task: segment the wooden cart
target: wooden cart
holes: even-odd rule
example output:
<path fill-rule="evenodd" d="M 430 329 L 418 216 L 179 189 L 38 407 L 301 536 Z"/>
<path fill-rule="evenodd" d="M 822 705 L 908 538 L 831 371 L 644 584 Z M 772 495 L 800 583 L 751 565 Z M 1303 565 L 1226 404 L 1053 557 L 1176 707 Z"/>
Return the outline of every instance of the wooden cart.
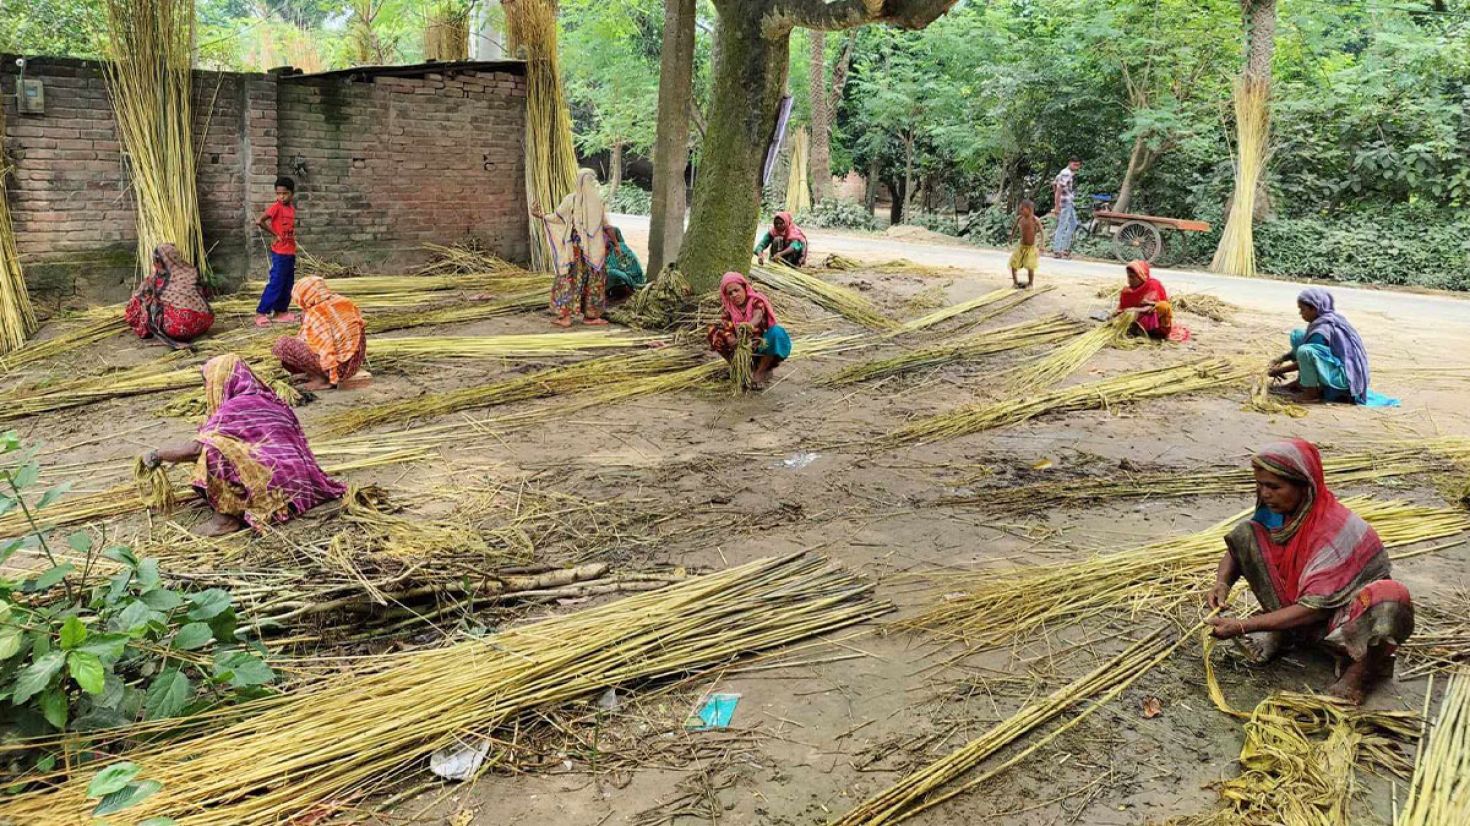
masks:
<path fill-rule="evenodd" d="M 1113 251 L 1119 261 L 1124 262 L 1140 259 L 1165 265 L 1169 262 L 1171 247 L 1177 249 L 1179 240 L 1170 236 L 1169 232 L 1207 232 L 1212 228 L 1208 222 L 1148 215 L 1115 212 L 1104 210 L 1094 210 L 1092 216 L 1097 225 L 1096 232 L 1105 226 L 1113 238 Z"/>

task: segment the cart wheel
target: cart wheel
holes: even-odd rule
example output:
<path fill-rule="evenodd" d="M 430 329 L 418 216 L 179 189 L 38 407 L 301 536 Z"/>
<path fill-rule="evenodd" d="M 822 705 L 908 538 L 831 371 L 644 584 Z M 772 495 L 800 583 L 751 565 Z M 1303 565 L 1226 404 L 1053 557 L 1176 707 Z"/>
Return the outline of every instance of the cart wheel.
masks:
<path fill-rule="evenodd" d="M 1126 263 L 1133 260 L 1142 259 L 1152 264 L 1163 250 L 1162 236 L 1156 227 L 1145 222 L 1137 221 L 1130 221 L 1121 225 L 1113 240 L 1115 256 L 1122 262 Z"/>

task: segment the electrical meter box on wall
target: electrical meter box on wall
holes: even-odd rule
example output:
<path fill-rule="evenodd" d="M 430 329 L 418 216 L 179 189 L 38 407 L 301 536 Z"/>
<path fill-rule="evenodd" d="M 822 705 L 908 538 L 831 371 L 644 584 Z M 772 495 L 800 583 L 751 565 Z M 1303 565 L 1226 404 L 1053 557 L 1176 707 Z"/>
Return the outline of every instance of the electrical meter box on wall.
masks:
<path fill-rule="evenodd" d="M 42 81 L 38 79 L 19 79 L 17 83 L 17 102 L 18 112 L 22 114 L 44 114 L 44 86 Z"/>

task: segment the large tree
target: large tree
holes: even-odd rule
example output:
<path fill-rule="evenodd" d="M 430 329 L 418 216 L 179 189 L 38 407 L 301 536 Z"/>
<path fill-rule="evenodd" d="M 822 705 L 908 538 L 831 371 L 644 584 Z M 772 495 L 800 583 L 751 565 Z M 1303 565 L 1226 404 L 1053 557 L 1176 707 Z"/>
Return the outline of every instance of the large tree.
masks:
<path fill-rule="evenodd" d="M 654 169 L 649 244 L 649 273 L 655 276 L 667 263 L 678 260 L 683 240 L 686 206 L 685 173 L 688 165 L 690 121 L 693 105 L 693 88 L 695 29 L 695 0 L 664 0 L 664 24 L 659 82 L 656 132 L 653 156 Z"/>
<path fill-rule="evenodd" d="M 810 154 L 810 169 L 813 201 L 818 202 L 832 197 L 831 132 L 836 113 L 837 104 L 841 101 L 856 40 L 854 32 L 849 35 L 831 70 L 830 81 L 828 75 L 825 31 L 815 30 L 810 34 L 809 85 L 811 137 Z"/>
<path fill-rule="evenodd" d="M 748 268 L 753 231 L 759 216 L 761 174 L 768 144 L 775 129 L 778 107 L 786 88 L 791 30 L 797 27 L 823 31 L 844 30 L 876 22 L 913 30 L 925 27 L 947 11 L 957 0 L 842 0 L 830 3 L 819 0 L 714 0 L 719 17 L 716 30 L 713 92 L 700 174 L 696 187 L 689 234 L 680 257 L 681 268 L 697 290 L 713 289 L 723 271 Z"/>

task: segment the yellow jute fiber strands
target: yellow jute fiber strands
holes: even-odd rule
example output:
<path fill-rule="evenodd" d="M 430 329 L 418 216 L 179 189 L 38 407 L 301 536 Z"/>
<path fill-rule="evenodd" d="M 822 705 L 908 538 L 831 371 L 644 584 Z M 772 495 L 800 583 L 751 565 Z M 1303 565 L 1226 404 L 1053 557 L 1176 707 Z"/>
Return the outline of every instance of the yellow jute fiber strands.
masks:
<path fill-rule="evenodd" d="M 559 394 L 617 382 L 623 379 L 672 371 L 696 363 L 702 355 L 687 348 L 668 347 L 646 352 L 605 356 L 539 371 L 474 387 L 426 395 L 411 399 L 355 408 L 330 417 L 321 423 L 323 432 L 332 435 L 342 435 L 375 425 L 428 418 L 480 407 L 499 405 Z"/>
<path fill-rule="evenodd" d="M 791 143 L 788 182 L 784 208 L 795 215 L 801 215 L 809 211 L 812 205 L 811 190 L 809 183 L 809 154 L 810 140 L 806 127 L 801 127 L 796 130 Z"/>
<path fill-rule="evenodd" d="M 1006 351 L 1056 342 L 1074 334 L 1076 325 L 1059 315 L 1004 327 L 956 336 L 898 355 L 852 365 L 819 380 L 820 385 L 839 386 L 884 378 L 961 361 L 972 360 Z"/>
<path fill-rule="evenodd" d="M 1253 240 L 1253 227 L 1260 182 L 1269 157 L 1270 93 L 1269 82 L 1257 79 L 1243 79 L 1236 84 L 1234 98 L 1237 138 L 1235 158 L 1235 181 L 1231 205 L 1221 237 L 1210 267 L 1215 272 L 1250 277 L 1257 273 Z"/>
<path fill-rule="evenodd" d="M 1170 643 L 1160 628 L 1092 671 L 1049 695 L 1028 704 L 975 739 L 937 761 L 911 773 L 877 795 L 870 797 L 842 817 L 831 821 L 831 826 L 877 826 L 901 822 L 990 780 L 1039 750 L 1114 698 L 1193 638 L 1189 632 Z M 957 786 L 949 786 L 1001 750 L 1094 695 L 1101 695 L 1066 723 L 1001 764 Z"/>
<path fill-rule="evenodd" d="M 1308 415 L 1307 410 L 1301 405 L 1282 400 L 1274 395 L 1271 390 L 1273 380 L 1269 373 L 1272 365 L 1266 365 L 1252 379 L 1249 399 L 1243 409 L 1270 415 L 1283 414 L 1291 418 L 1303 418 Z"/>
<path fill-rule="evenodd" d="M 1012 396 L 1035 392 L 1056 385 L 1106 347 L 1123 339 L 1131 325 L 1131 318 L 1124 314 L 1082 333 L 1066 344 L 1052 349 L 1048 354 L 1020 367 L 1007 386 Z"/>
<path fill-rule="evenodd" d="M 1470 822 L 1470 669 L 1462 668 L 1451 676 L 1441 701 L 1439 711 L 1425 737 L 1421 740 L 1409 797 L 1393 826 L 1460 826 Z M 1432 693 L 1433 679 L 1425 695 Z"/>
<path fill-rule="evenodd" d="M 1255 485 L 1252 468 L 1244 464 L 1232 468 L 1191 472 L 1186 469 L 1146 473 L 1119 472 L 1108 478 L 1069 479 L 1010 487 L 988 487 L 966 495 L 942 498 L 939 504 L 976 506 L 998 511 L 1031 510 L 1044 506 L 1061 507 L 1106 499 L 1184 497 L 1251 493 Z M 1323 463 L 1331 487 L 1352 483 L 1372 482 L 1438 470 L 1450 463 L 1470 460 L 1470 438 L 1447 437 L 1426 440 L 1409 447 L 1389 447 L 1351 452 L 1334 451 L 1325 455 Z"/>
<path fill-rule="evenodd" d="M 1243 380 L 1246 374 L 1233 362 L 1223 359 L 1205 359 L 1179 365 L 1117 376 L 1085 384 L 1069 386 L 1034 395 L 966 406 L 918 420 L 888 433 L 878 440 L 880 446 L 890 449 L 909 444 L 953 438 L 994 428 L 1016 424 L 1043 414 L 1109 407 L 1122 403 L 1218 388 Z"/>
<path fill-rule="evenodd" d="M 555 210 L 575 184 L 577 168 L 570 116 L 560 75 L 557 46 L 556 4 L 552 0 L 503 0 L 510 54 L 526 61 L 527 98 L 526 112 L 525 173 L 528 201 L 547 211 Z M 532 259 L 535 269 L 548 271 L 553 265 L 550 249 L 540 221 L 530 222 Z"/>
<path fill-rule="evenodd" d="M 1415 627 L 1413 635 L 1399 646 L 1395 667 L 1395 678 L 1402 682 L 1438 672 L 1452 672 L 1470 665 L 1470 586 L 1462 586 L 1449 594 L 1441 594 L 1434 600 L 1422 599 L 1415 602 Z"/>
<path fill-rule="evenodd" d="M 1275 692 L 1257 705 L 1251 713 L 1239 712 L 1228 703 L 1217 681 L 1211 659 L 1216 640 L 1203 632 L 1207 689 L 1218 710 L 1245 721 L 1245 739 L 1239 757 L 1243 773 L 1218 785 L 1219 803 L 1212 812 L 1170 819 L 1164 826 L 1349 826 L 1358 822 L 1352 810 L 1356 789 L 1356 773 L 1359 768 L 1406 776 L 1409 764 L 1400 746 L 1418 737 L 1419 716 L 1411 712 L 1371 710 L 1353 707 L 1319 695 L 1294 692 Z"/>
<path fill-rule="evenodd" d="M 1187 293 L 1172 297 L 1170 302 L 1175 312 L 1186 312 L 1209 318 L 1214 321 L 1223 322 L 1229 321 L 1241 308 L 1216 296 L 1206 293 Z"/>
<path fill-rule="evenodd" d="M 158 792 L 127 810 L 129 821 L 171 816 L 188 823 L 266 826 L 290 822 L 328 802 L 349 807 L 422 765 L 433 751 L 457 743 L 466 732 L 510 733 L 500 729 L 533 724 L 546 709 L 618 686 L 692 673 L 868 620 L 891 608 L 873 598 L 870 584 L 829 567 L 824 559 L 798 554 L 761 560 L 590 609 L 441 648 L 405 654 L 367 673 L 343 675 L 312 689 L 235 709 L 251 715 L 224 727 L 117 755 L 141 767 L 141 776 L 162 783 Z M 90 767 L 69 777 L 58 771 L 38 780 L 50 786 L 0 801 L 0 821 L 19 823 L 57 822 L 63 818 L 86 822 L 95 802 L 85 796 L 94 772 Z"/>
<path fill-rule="evenodd" d="M 880 312 L 870 301 L 854 291 L 777 262 L 771 262 L 767 265 L 751 267 L 751 278 L 769 288 L 803 298 L 845 317 L 854 322 L 876 330 L 896 330 L 900 325 Z"/>
<path fill-rule="evenodd" d="M 148 508 L 133 480 L 96 492 L 68 496 L 59 501 L 32 511 L 32 515 L 46 528 L 57 528 L 139 512 Z M 431 454 L 421 449 L 379 445 L 375 450 L 355 445 L 351 454 L 358 458 L 322 466 L 327 474 L 338 474 L 356 470 L 417 461 L 430 458 Z M 29 532 L 31 526 L 22 512 L 13 511 L 0 517 L 0 538 L 17 537 Z M 175 485 L 174 502 L 183 503 L 199 499 L 198 494 L 192 487 Z M 326 453 L 326 449 L 314 449 L 319 458 Z"/>
<path fill-rule="evenodd" d="M 374 337 L 369 339 L 368 348 L 372 358 L 477 359 L 490 358 L 563 356 L 578 354 L 589 350 L 618 349 L 647 346 L 667 339 L 654 336 L 634 335 L 611 328 L 601 328 L 585 332 L 493 335 L 477 336 Z"/>
<path fill-rule="evenodd" d="M 6 123 L 3 108 L 0 108 L 0 356 L 23 346 L 28 338 L 37 331 L 38 326 L 20 262 L 13 224 L 8 203 L 6 182 L 11 170 L 6 153 Z"/>
<path fill-rule="evenodd" d="M 174 487 L 166 471 L 162 466 L 148 467 L 143 458 L 139 457 L 135 460 L 133 470 L 133 479 L 139 498 L 148 509 L 167 514 L 172 512 L 177 503 Z"/>
<path fill-rule="evenodd" d="M 737 327 L 735 348 L 728 365 L 728 382 L 731 395 L 741 396 L 751 385 L 753 371 L 754 353 L 753 335 L 747 327 Z"/>
<path fill-rule="evenodd" d="M 108 0 L 105 4 L 107 31 L 104 71 L 115 114 L 119 139 L 127 155 L 130 185 L 135 200 L 140 274 L 145 274 L 158 244 L 175 243 L 185 259 L 204 269 L 206 264 L 196 187 L 196 157 L 192 135 L 192 53 L 195 23 L 194 0 Z"/>
<path fill-rule="evenodd" d="M 930 313 L 903 323 L 894 334 L 907 333 L 929 328 L 944 321 L 980 308 L 995 304 L 994 311 L 974 320 L 974 323 L 980 323 L 1010 309 L 1039 294 L 1050 291 L 1053 286 L 1019 293 L 1012 288 L 1004 288 L 995 290 L 970 300 L 936 310 Z"/>
<path fill-rule="evenodd" d="M 1234 525 L 1255 511 L 1249 508 L 1199 532 L 1149 543 L 1132 549 L 1099 553 L 1078 561 L 933 577 L 944 594 L 960 593 L 937 601 L 935 606 L 896 624 L 899 628 L 935 634 L 971 647 L 989 647 L 1007 644 L 1036 630 L 1071 625 L 1112 611 L 1151 611 L 1166 613 L 1179 602 L 1201 600 L 1210 575 L 1225 552 L 1224 539 Z M 1350 496 L 1341 502 L 1371 524 L 1387 547 L 1394 548 L 1470 532 L 1470 513 L 1450 508 L 1439 508 Z"/>

